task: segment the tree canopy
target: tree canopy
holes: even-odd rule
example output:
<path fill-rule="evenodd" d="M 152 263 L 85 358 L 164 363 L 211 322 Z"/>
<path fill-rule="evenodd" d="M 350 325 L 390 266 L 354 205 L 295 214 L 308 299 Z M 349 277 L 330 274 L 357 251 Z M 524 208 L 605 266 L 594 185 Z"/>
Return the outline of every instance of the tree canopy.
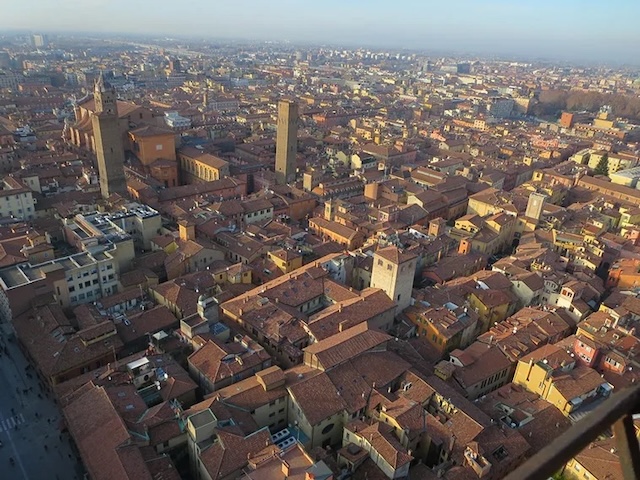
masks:
<path fill-rule="evenodd" d="M 608 154 L 605 153 L 600 159 L 594 171 L 595 175 L 601 175 L 608 176 L 609 174 L 609 169 Z"/>
<path fill-rule="evenodd" d="M 551 115 L 559 116 L 561 111 L 587 111 L 595 113 L 604 105 L 611 106 L 613 115 L 618 117 L 627 118 L 633 120 L 640 120 L 640 97 L 620 94 L 605 94 L 597 92 L 584 91 L 580 90 L 543 90 L 539 95 L 539 103 L 533 107 L 533 113 L 540 116 Z"/>

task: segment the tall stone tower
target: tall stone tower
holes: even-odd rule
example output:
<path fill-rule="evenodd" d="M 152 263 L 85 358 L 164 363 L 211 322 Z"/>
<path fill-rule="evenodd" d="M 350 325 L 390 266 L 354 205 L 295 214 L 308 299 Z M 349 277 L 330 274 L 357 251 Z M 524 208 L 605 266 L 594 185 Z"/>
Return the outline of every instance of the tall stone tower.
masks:
<path fill-rule="evenodd" d="M 546 195 L 533 192 L 529 196 L 527 207 L 525 212 L 525 216 L 539 221 L 542 215 L 543 209 L 546 201 L 548 197 Z"/>
<path fill-rule="evenodd" d="M 289 183 L 295 180 L 296 167 L 297 135 L 298 105 L 295 101 L 281 100 L 278 105 L 277 133 L 276 154 L 276 182 L 281 185 Z"/>
<path fill-rule="evenodd" d="M 391 299 L 397 303 L 396 313 L 400 312 L 411 305 L 411 301 L 413 285 L 417 264 L 417 255 L 411 252 L 403 251 L 394 246 L 389 246 L 375 251 L 372 272 L 371 287 L 382 289 Z"/>
<path fill-rule="evenodd" d="M 105 199 L 115 192 L 125 196 L 127 192 L 124 170 L 124 149 L 119 124 L 116 99 L 117 99 L 115 88 L 106 82 L 101 74 L 95 83 L 94 90 L 95 112 L 92 121 L 96 149 L 100 186 L 102 195 Z"/>

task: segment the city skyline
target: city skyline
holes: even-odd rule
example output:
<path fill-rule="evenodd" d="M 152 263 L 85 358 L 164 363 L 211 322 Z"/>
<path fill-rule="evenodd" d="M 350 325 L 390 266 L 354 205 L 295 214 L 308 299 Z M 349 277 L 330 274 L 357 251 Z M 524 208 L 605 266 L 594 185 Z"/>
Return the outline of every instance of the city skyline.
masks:
<path fill-rule="evenodd" d="M 557 4 L 547 0 L 517 3 L 495 0 L 489 2 L 457 1 L 443 5 L 430 2 L 406 1 L 400 4 L 375 0 L 342 2 L 330 0 L 322 4 L 322 8 L 291 0 L 281 0 L 266 3 L 255 0 L 233 3 L 193 1 L 187 10 L 180 4 L 166 3 L 159 8 L 150 0 L 141 0 L 133 3 L 120 0 L 63 0 L 54 3 L 41 0 L 26 0 L 18 4 L 4 4 L 0 30 L 39 30 L 49 32 L 80 31 L 87 32 L 182 36 L 198 36 L 206 38 L 290 41 L 296 43 L 325 43 L 386 48 L 400 48 L 488 55 L 498 55 L 580 61 L 623 63 L 637 63 L 634 46 L 640 43 L 640 33 L 633 23 L 640 13 L 640 4 L 623 0 L 604 2 L 570 0 Z"/>

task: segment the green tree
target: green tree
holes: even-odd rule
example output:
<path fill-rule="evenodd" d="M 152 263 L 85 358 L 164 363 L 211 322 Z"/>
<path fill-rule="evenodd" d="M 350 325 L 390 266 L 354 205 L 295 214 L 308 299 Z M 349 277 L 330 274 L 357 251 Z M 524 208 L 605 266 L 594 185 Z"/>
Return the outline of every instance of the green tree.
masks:
<path fill-rule="evenodd" d="M 597 175 L 601 175 L 608 176 L 609 172 L 609 169 L 608 154 L 605 153 L 601 158 L 598 163 L 595 169 L 594 173 Z"/>

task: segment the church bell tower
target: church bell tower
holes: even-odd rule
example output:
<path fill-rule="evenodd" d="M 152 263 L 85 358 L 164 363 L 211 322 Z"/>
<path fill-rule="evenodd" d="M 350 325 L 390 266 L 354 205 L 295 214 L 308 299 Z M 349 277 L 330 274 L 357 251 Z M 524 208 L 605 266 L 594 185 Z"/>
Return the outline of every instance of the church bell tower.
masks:
<path fill-rule="evenodd" d="M 96 149 L 100 186 L 103 199 L 115 193 L 126 196 L 127 192 L 124 170 L 124 150 L 117 109 L 117 97 L 115 88 L 105 81 L 101 73 L 94 86 L 95 113 L 93 115 L 92 122 Z"/>

